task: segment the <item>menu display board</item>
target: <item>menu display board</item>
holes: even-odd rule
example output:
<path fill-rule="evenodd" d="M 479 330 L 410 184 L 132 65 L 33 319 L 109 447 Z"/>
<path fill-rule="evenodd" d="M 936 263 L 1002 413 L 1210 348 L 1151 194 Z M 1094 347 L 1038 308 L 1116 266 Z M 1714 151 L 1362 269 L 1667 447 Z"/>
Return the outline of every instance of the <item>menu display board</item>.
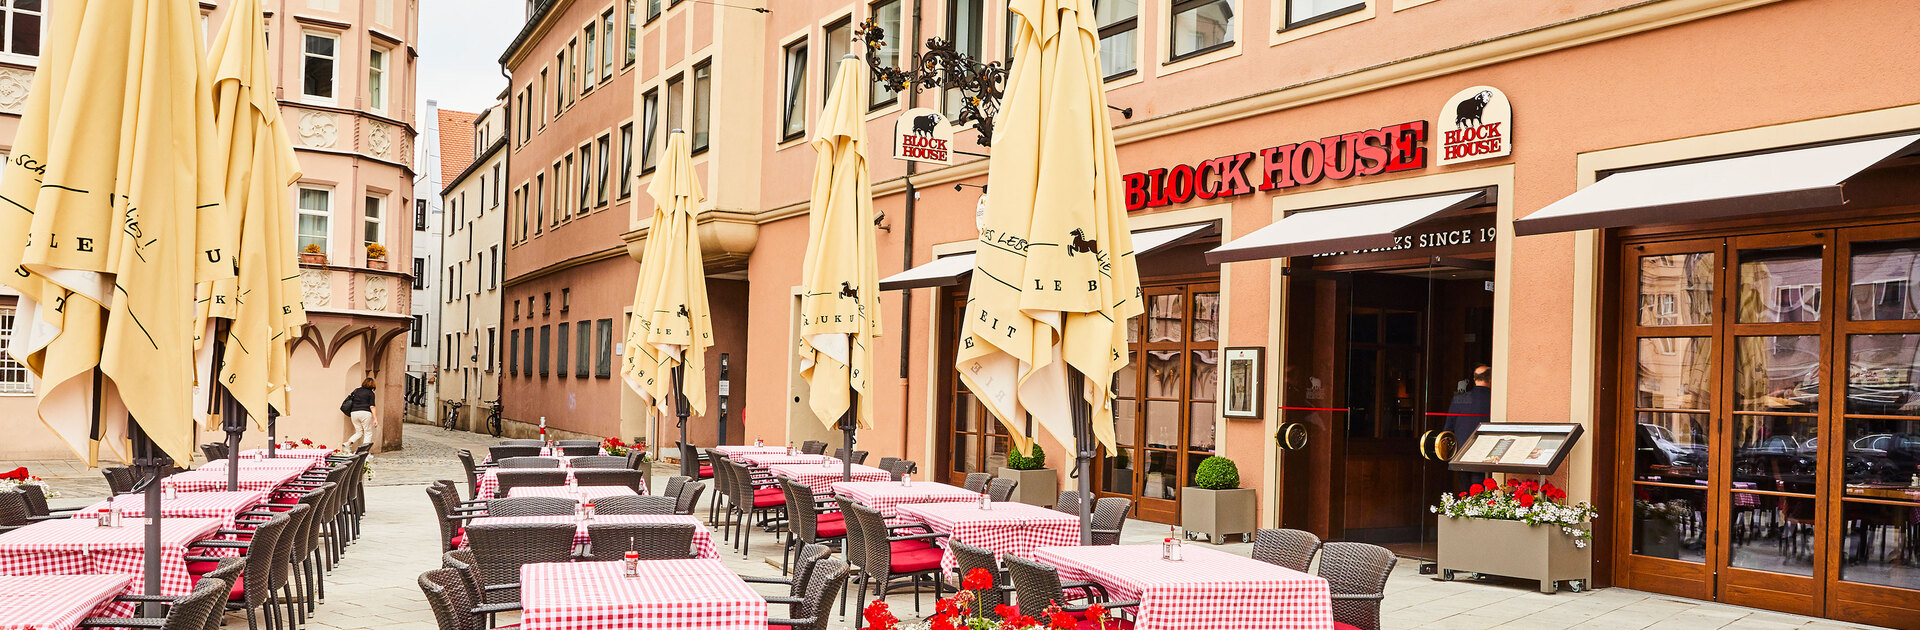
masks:
<path fill-rule="evenodd" d="M 1449 462 L 1449 469 L 1458 471 L 1491 472 L 1526 474 L 1550 474 L 1556 471 L 1584 429 L 1577 423 L 1515 423 L 1491 422 L 1481 424 L 1472 435 L 1463 439 Z"/>

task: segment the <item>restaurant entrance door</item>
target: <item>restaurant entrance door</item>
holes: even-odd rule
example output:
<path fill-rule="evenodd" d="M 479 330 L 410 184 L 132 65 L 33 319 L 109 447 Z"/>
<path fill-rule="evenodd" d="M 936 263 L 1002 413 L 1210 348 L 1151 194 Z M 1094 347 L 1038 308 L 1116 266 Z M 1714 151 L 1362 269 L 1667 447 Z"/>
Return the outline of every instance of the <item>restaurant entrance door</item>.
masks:
<path fill-rule="evenodd" d="M 1457 491 L 1457 477 L 1420 450 L 1422 434 L 1445 429 L 1449 417 L 1486 420 L 1488 395 L 1471 393 L 1473 369 L 1492 362 L 1493 264 L 1486 259 L 1431 257 L 1416 263 L 1402 260 L 1398 266 L 1347 267 L 1310 260 L 1288 268 L 1285 386 L 1279 435 L 1282 473 L 1281 520 L 1283 527 L 1305 529 L 1327 539 L 1380 543 L 1407 557 L 1434 558 L 1435 518 L 1428 510 L 1442 492 Z"/>

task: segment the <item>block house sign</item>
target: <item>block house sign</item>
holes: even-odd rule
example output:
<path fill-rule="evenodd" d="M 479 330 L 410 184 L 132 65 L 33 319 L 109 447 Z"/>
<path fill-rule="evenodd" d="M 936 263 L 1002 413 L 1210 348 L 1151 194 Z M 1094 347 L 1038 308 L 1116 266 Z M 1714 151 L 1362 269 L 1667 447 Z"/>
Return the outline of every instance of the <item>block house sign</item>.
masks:
<path fill-rule="evenodd" d="M 1437 165 L 1447 165 L 1510 155 L 1512 150 L 1512 106 L 1507 97 L 1497 88 L 1486 86 L 1476 86 L 1461 90 L 1445 103 L 1434 122 L 1435 127 L 1440 131 Z"/>
<path fill-rule="evenodd" d="M 1180 204 L 1196 199 L 1205 200 L 1231 198 L 1252 193 L 1309 185 L 1325 180 L 1334 181 L 1424 168 L 1428 161 L 1426 146 L 1430 122 L 1422 120 L 1353 132 L 1210 159 L 1199 163 L 1127 174 L 1123 178 L 1126 204 L 1129 211 Z"/>
<path fill-rule="evenodd" d="M 953 164 L 952 145 L 954 132 L 946 117 L 929 108 L 914 108 L 906 111 L 896 120 L 893 142 L 895 159 L 946 165 Z"/>

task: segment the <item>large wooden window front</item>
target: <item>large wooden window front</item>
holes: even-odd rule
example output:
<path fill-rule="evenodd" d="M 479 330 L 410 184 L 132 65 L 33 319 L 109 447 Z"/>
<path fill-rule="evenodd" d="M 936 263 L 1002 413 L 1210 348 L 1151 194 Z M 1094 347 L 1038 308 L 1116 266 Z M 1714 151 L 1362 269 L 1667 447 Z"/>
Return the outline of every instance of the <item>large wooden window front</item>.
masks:
<path fill-rule="evenodd" d="M 1115 426 L 1119 452 L 1102 456 L 1098 468 L 1100 494 L 1134 499 L 1138 518 L 1160 522 L 1178 522 L 1179 489 L 1191 484 L 1192 473 L 1201 461 L 1214 453 L 1216 406 L 1219 378 L 1219 284 L 1215 282 L 1151 285 L 1143 288 L 1146 313 L 1128 322 L 1129 364 L 1114 378 L 1117 396 Z"/>

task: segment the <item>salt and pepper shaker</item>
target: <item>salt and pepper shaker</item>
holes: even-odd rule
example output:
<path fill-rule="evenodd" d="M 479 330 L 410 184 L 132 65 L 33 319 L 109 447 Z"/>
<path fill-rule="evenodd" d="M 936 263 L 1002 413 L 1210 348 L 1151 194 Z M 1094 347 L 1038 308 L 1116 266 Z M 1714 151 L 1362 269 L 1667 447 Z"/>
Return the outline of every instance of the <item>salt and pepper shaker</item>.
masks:
<path fill-rule="evenodd" d="M 1178 562 L 1183 560 L 1183 556 L 1182 541 L 1183 537 L 1178 531 L 1177 526 L 1170 526 L 1169 536 L 1167 539 L 1167 560 Z"/>
<path fill-rule="evenodd" d="M 979 508 L 982 510 L 992 510 L 992 502 L 989 494 L 985 493 L 981 493 L 979 496 Z"/>
<path fill-rule="evenodd" d="M 623 576 L 629 578 L 638 578 L 637 566 L 638 562 L 638 554 L 635 548 L 635 542 L 634 537 L 630 537 L 630 542 L 629 549 L 624 553 L 623 568 Z"/>
<path fill-rule="evenodd" d="M 111 511 L 108 507 L 98 510 L 97 521 L 97 527 L 111 527 Z"/>
<path fill-rule="evenodd" d="M 791 457 L 795 455 L 796 451 L 791 441 L 790 441 L 787 446 L 786 454 Z"/>
<path fill-rule="evenodd" d="M 584 511 L 584 517 L 586 521 L 591 521 L 595 519 L 596 515 L 595 504 L 591 502 L 586 502 L 582 504 Z"/>
<path fill-rule="evenodd" d="M 911 477 L 911 473 L 903 473 L 901 479 L 903 487 L 910 487 L 912 482 Z"/>
<path fill-rule="evenodd" d="M 764 440 L 760 437 L 756 435 L 755 444 L 754 442 L 755 447 L 760 447 L 764 448 L 765 444 Z"/>
<path fill-rule="evenodd" d="M 162 497 L 164 500 L 171 501 L 178 498 L 178 490 L 172 485 L 166 484 L 162 484 Z"/>
<path fill-rule="evenodd" d="M 584 503 L 576 502 L 575 505 L 574 514 L 577 524 L 586 522 L 586 509 Z"/>

